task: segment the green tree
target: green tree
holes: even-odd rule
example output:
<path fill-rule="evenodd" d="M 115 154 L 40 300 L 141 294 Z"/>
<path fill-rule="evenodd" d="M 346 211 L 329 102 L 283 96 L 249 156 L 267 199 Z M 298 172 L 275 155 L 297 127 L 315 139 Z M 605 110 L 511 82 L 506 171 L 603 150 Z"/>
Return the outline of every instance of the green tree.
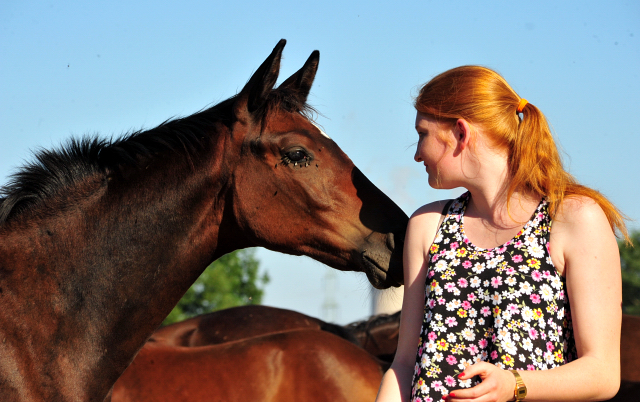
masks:
<path fill-rule="evenodd" d="M 621 261 L 622 277 L 622 286 L 623 312 L 627 314 L 640 315 L 640 231 L 636 230 L 631 233 L 632 246 L 626 245 L 621 241 L 619 245 Z"/>
<path fill-rule="evenodd" d="M 270 279 L 267 274 L 259 274 L 259 262 L 255 257 L 255 249 L 244 249 L 235 251 L 227 254 L 210 264 L 182 298 L 164 321 L 165 325 L 213 311 L 248 304 L 261 304 L 264 288 Z"/>

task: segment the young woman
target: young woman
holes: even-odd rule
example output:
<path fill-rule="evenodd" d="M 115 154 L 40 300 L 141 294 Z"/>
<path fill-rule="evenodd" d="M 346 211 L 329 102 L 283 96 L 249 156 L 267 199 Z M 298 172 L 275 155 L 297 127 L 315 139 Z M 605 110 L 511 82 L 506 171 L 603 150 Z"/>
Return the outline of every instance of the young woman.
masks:
<path fill-rule="evenodd" d="M 603 195 L 578 183 L 564 169 L 545 117 L 534 105 L 519 97 L 501 76 L 488 68 L 466 65 L 438 75 L 421 89 L 416 101 L 416 128 L 419 138 L 415 160 L 424 164 L 431 187 L 441 189 L 465 187 L 468 191 L 456 200 L 430 203 L 417 210 L 410 219 L 404 249 L 405 290 L 398 348 L 393 364 L 383 379 L 377 401 L 542 401 L 580 401 L 609 399 L 615 395 L 620 383 L 619 346 L 621 320 L 621 273 L 615 231 L 627 238 L 623 216 Z"/>

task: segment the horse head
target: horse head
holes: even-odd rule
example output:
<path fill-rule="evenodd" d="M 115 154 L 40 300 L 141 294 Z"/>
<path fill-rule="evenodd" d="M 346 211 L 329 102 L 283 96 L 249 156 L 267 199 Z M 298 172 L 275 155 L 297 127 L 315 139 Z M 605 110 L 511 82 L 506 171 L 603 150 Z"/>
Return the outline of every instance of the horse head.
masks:
<path fill-rule="evenodd" d="M 340 148 L 312 121 L 306 101 L 315 76 L 319 61 L 319 51 L 314 51 L 302 68 L 274 89 L 279 72 L 280 60 L 285 41 L 281 40 L 234 100 L 233 109 L 236 117 L 231 126 L 224 162 L 230 167 L 230 201 L 233 207 L 234 228 L 239 228 L 251 244 L 265 247 L 272 250 L 296 255 L 305 254 L 336 269 L 365 272 L 371 284 L 379 289 L 402 284 L 402 249 L 407 217 L 401 209 L 367 179 Z M 225 225 L 220 225 L 221 234 Z"/>

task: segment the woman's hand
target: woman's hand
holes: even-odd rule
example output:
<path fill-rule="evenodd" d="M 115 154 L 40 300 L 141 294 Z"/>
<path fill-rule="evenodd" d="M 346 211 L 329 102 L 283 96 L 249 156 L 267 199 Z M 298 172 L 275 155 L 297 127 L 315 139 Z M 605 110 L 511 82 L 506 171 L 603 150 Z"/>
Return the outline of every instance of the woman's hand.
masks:
<path fill-rule="evenodd" d="M 469 379 L 475 376 L 479 376 L 482 382 L 476 386 L 468 389 L 458 389 L 450 392 L 446 399 L 448 402 L 452 401 L 459 402 L 465 401 L 490 402 L 502 402 L 514 400 L 514 391 L 516 383 L 514 375 L 507 370 L 503 370 L 492 364 L 484 362 L 480 362 L 466 368 L 464 372 L 461 373 L 457 376 L 462 379 Z"/>

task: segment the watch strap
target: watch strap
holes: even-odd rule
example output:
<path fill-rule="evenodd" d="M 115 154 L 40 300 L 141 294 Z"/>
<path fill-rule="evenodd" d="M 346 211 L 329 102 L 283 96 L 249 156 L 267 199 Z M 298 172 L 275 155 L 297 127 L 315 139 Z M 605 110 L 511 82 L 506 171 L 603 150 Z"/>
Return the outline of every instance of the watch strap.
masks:
<path fill-rule="evenodd" d="M 510 370 L 510 371 L 514 376 L 516 381 L 516 385 L 514 391 L 514 400 L 517 401 L 523 401 L 527 394 L 527 389 L 522 378 L 519 373 L 515 370 Z"/>

